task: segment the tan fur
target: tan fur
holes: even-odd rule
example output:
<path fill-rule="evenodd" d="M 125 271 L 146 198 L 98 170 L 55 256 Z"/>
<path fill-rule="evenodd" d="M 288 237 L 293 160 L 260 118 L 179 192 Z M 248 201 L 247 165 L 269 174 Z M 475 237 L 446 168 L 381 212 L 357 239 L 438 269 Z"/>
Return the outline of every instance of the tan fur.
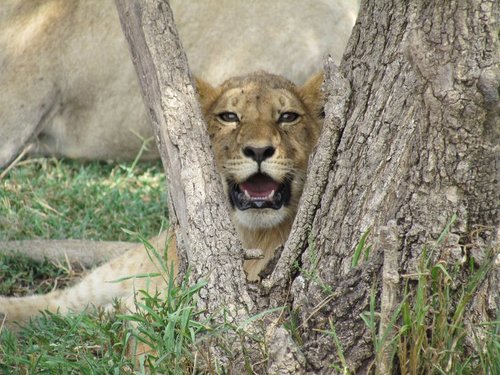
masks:
<path fill-rule="evenodd" d="M 272 145 L 277 151 L 260 165 L 262 170 L 279 182 L 287 175 L 293 177 L 290 203 L 286 207 L 244 210 L 232 209 L 232 218 L 245 248 L 258 248 L 264 250 L 265 258 L 260 260 L 245 261 L 244 268 L 249 281 L 259 281 L 259 273 L 273 255 L 274 249 L 286 240 L 296 212 L 306 173 L 308 158 L 319 134 L 322 121 L 321 114 L 322 97 L 321 92 L 322 76 L 318 75 L 300 88 L 281 77 L 264 73 L 256 73 L 248 76 L 230 79 L 220 87 L 214 88 L 202 81 L 198 81 L 198 88 L 215 153 L 217 165 L 228 193 L 227 179 L 234 179 L 240 183 L 256 173 L 257 162 L 243 153 L 243 149 L 248 146 Z M 80 311 L 88 306 L 106 306 L 116 297 L 124 298 L 126 307 L 133 309 L 134 291 L 141 289 L 162 291 L 169 277 L 137 278 L 132 276 L 158 272 L 158 265 L 151 261 L 143 247 L 140 246 L 97 268 L 73 287 L 45 295 L 16 298 L 0 297 L 0 314 L 6 317 L 8 321 L 24 322 L 42 309 L 64 312 L 71 310 Z M 168 262 L 173 262 L 176 274 L 178 263 L 174 240 L 165 233 L 150 242 L 161 251 L 168 248 L 167 255 Z M 282 112 L 295 112 L 301 115 L 295 122 L 285 124 L 276 122 Z M 238 124 L 221 121 L 219 114 L 228 111 L 237 113 L 241 120 Z M 126 277 L 133 277 L 126 280 L 113 282 Z"/>
<path fill-rule="evenodd" d="M 153 138 L 126 43 L 120 27 L 113 0 L 0 0 L 0 7 L 0 156 L 0 169 L 6 165 L 30 143 L 36 145 L 31 154 L 63 156 L 73 158 L 107 160 L 134 160 L 144 140 Z M 218 84 L 235 74 L 245 74 L 261 69 L 273 73 L 284 75 L 301 84 L 309 75 L 321 69 L 323 56 L 328 53 L 339 62 L 356 16 L 357 2 L 353 0 L 198 0 L 194 1 L 170 0 L 176 23 L 193 72 L 212 84 Z M 143 156 L 148 159 L 159 156 L 152 142 Z"/>

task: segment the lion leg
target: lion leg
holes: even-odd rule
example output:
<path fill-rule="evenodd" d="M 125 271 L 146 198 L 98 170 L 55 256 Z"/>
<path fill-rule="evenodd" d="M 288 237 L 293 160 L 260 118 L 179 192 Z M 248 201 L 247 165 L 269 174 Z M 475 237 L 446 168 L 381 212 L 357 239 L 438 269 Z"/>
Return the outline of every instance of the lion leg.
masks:
<path fill-rule="evenodd" d="M 44 295 L 36 295 L 21 297 L 0 297 L 0 320 L 5 319 L 9 328 L 15 328 L 14 322 L 22 325 L 45 310 L 62 313 L 84 311 L 90 307 L 110 307 L 114 299 L 123 298 L 125 302 L 125 307 L 134 310 L 134 293 L 139 290 L 156 289 L 160 290 L 165 288 L 168 277 L 160 276 L 151 278 L 146 275 L 161 273 L 162 269 L 156 262 L 155 258 L 148 255 L 142 244 L 92 271 L 74 286 L 61 290 L 57 290 Z M 174 272 L 177 273 L 177 257 L 173 240 L 168 249 L 168 261 L 174 263 Z M 161 251 L 169 234 L 165 233 L 150 242 Z"/>

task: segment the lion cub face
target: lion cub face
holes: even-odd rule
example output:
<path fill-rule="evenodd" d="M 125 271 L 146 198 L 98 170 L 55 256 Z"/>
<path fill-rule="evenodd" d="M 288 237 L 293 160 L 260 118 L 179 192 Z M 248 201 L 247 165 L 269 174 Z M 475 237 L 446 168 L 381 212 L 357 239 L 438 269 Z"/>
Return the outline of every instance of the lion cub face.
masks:
<path fill-rule="evenodd" d="M 233 220 L 236 225 L 248 230 L 270 229 L 294 218 L 306 175 L 308 158 L 318 138 L 322 121 L 321 115 L 322 101 L 321 91 L 322 75 L 317 75 L 301 89 L 282 77 L 260 72 L 247 76 L 230 79 L 217 88 L 213 88 L 204 82 L 198 81 L 198 88 L 219 171 L 232 208 Z"/>

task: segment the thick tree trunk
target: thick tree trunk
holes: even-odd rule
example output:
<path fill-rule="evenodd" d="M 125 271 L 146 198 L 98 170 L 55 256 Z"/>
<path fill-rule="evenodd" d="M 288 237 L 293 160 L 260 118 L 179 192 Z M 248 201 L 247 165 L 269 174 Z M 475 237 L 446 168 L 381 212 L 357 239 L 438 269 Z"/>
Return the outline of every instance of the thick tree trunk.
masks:
<path fill-rule="evenodd" d="M 384 303 L 394 304 L 401 290 L 400 275 L 414 273 L 425 245 L 436 240 L 454 213 L 458 214 L 458 220 L 449 237 L 446 250 L 435 256 L 452 264 L 466 255 L 480 265 L 487 250 L 496 245 L 499 216 L 498 153 L 499 149 L 498 84 L 498 42 L 497 37 L 498 3 L 486 1 L 406 1 L 364 1 L 340 69 L 351 87 L 347 110 L 339 125 L 338 95 L 326 106 L 327 122 L 312 168 L 318 163 L 329 164 L 328 183 L 319 190 L 313 186 L 305 190 L 303 204 L 322 198 L 311 222 L 301 222 L 310 232 L 302 235 L 302 249 L 307 248 L 301 258 L 302 277 L 295 279 L 292 287 L 294 304 L 307 330 L 302 336 L 309 373 L 331 373 L 328 365 L 337 361 L 338 350 L 331 337 L 321 332 L 330 328 L 329 322 L 333 320 L 347 362 L 356 373 L 366 373 L 374 357 L 370 335 L 359 314 L 369 309 L 369 296 L 375 280 L 381 286 L 383 262 L 385 278 Z M 493 271 L 472 304 L 470 315 L 482 318 L 493 317 L 498 306 L 498 269 Z M 354 269 L 350 266 L 354 250 L 361 236 L 371 227 L 369 242 L 373 245 L 371 261 Z M 329 85 L 338 91 L 338 81 Z M 339 137 L 330 129 L 338 129 Z M 393 263 L 400 265 L 390 270 Z M 333 144 L 337 154 L 331 152 Z"/>

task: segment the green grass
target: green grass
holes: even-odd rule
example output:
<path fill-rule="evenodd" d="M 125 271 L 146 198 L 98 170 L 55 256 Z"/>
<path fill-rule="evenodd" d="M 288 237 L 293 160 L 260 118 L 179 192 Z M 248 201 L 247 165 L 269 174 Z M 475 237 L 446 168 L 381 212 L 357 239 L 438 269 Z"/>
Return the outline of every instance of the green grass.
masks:
<path fill-rule="evenodd" d="M 148 348 L 155 348 L 144 353 L 140 352 L 136 346 L 135 354 L 138 358 L 138 367 L 144 370 L 148 368 L 151 374 L 161 373 L 178 374 L 191 373 L 196 366 L 195 350 L 197 337 L 203 333 L 208 333 L 212 330 L 209 326 L 199 322 L 200 313 L 196 306 L 196 299 L 200 290 L 207 284 L 203 280 L 194 285 L 190 286 L 188 282 L 189 278 L 189 271 L 179 285 L 175 286 L 173 267 L 158 251 L 147 242 L 143 241 L 149 256 L 160 265 L 160 273 L 154 277 L 162 277 L 168 286 L 166 290 L 152 295 L 145 291 L 139 291 L 136 300 L 137 313 L 118 316 L 124 321 L 132 322 L 136 328 L 133 333 L 136 342 Z"/>
<path fill-rule="evenodd" d="M 13 169 L 0 183 L 0 240 L 10 240 L 40 238 L 63 239 L 132 240 L 123 228 L 149 237 L 156 234 L 162 225 L 162 220 L 166 219 L 166 199 L 164 174 L 160 163 L 148 164 L 138 164 L 131 168 L 132 164 L 113 165 L 99 162 L 81 163 L 67 160 L 47 159 L 31 159 Z"/>
<path fill-rule="evenodd" d="M 398 328 L 397 354 L 399 361 L 401 374 L 488 374 L 497 374 L 500 369 L 500 337 L 498 333 L 500 321 L 493 322 L 489 325 L 467 324 L 464 318 L 464 314 L 478 287 L 490 271 L 494 262 L 493 255 L 480 267 L 474 270 L 463 285 L 458 283 L 459 269 L 448 270 L 443 263 L 429 264 L 427 251 L 424 252 L 420 267 L 416 289 L 411 290 L 410 285 L 406 284 L 405 297 L 401 305 L 401 324 Z M 480 333 L 484 339 L 476 342 L 472 348 L 467 346 L 466 339 L 471 330 L 476 333 Z"/>
<path fill-rule="evenodd" d="M 122 321 L 100 310 L 92 314 L 82 313 L 62 316 L 55 314 L 46 314 L 36 319 L 22 329 L 19 337 L 5 330 L 1 333 L 0 358 L 0 373 L 5 374 L 114 374 L 132 373 L 134 365 L 125 355 L 128 339 L 128 330 Z"/>

